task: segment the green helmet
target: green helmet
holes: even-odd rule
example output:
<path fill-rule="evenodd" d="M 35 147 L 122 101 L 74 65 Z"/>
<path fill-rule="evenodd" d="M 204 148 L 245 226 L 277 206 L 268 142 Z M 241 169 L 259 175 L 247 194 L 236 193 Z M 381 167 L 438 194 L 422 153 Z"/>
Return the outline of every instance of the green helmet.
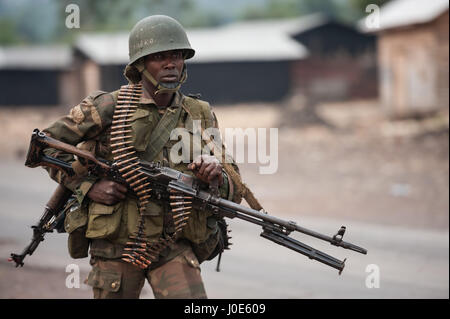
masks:
<path fill-rule="evenodd" d="M 180 23 L 174 19 L 170 17 L 162 15 L 153 15 L 140 20 L 133 28 L 129 37 L 129 55 L 130 59 L 129 64 L 130 65 L 137 61 L 138 59 L 150 54 L 164 51 L 181 49 L 185 51 L 185 60 L 193 57 L 195 53 L 189 42 L 185 31 Z"/>
<path fill-rule="evenodd" d="M 185 59 L 193 58 L 195 52 L 191 47 L 185 31 L 180 23 L 174 19 L 170 17 L 162 15 L 153 15 L 139 21 L 133 28 L 129 37 L 129 54 L 130 60 L 124 71 L 124 76 L 132 83 L 138 83 L 144 75 L 158 90 L 154 94 L 176 92 L 186 80 L 187 76 L 187 70 L 184 63 L 183 72 L 181 78 L 178 83 L 163 83 L 157 82 L 149 72 L 145 70 L 144 63 L 142 58 L 150 54 L 172 50 L 183 50 Z"/>

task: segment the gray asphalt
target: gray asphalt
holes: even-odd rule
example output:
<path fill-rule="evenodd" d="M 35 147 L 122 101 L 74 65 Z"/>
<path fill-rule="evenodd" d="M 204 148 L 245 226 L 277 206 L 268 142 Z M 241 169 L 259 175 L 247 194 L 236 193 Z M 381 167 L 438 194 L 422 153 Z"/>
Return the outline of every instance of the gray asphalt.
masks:
<path fill-rule="evenodd" d="M 279 217 L 296 220 L 300 225 L 328 235 L 333 235 L 342 224 L 347 226 L 346 240 L 365 247 L 368 251 L 367 256 L 336 247 L 301 234 L 295 234 L 294 237 L 339 259 L 347 258 L 346 267 L 341 275 L 334 269 L 277 245 L 259 236 L 260 228 L 239 220 L 230 220 L 234 246 L 222 256 L 221 271 L 215 272 L 216 260 L 202 264 L 202 274 L 209 298 L 449 298 L 449 231 L 371 224 L 346 220 L 279 215 L 275 212 L 270 212 Z M 12 251 L 20 252 L 32 236 L 30 226 L 36 222 L 56 185 L 42 169 L 31 169 L 18 162 L 1 162 L 0 167 L 0 256 L 3 263 Z M 15 271 L 25 271 L 34 267 L 48 267 L 64 272 L 67 265 L 78 264 L 84 275 L 89 271 L 88 259 L 74 260 L 69 257 L 66 248 L 66 234 L 49 234 L 33 256 L 27 257 L 24 268 Z M 369 264 L 379 267 L 379 288 L 370 288 L 366 286 L 367 277 L 374 274 L 366 271 Z M 153 298 L 150 288 L 146 283 L 141 298 Z M 91 298 L 91 292 L 83 283 L 80 288 L 86 298 Z M 5 287 L 4 281 L 14 280 L 0 273 L 1 287 Z M 28 289 L 38 289 L 30 282 Z M 1 296 L 9 296 L 6 292 L 0 291 Z M 62 282 L 61 289 L 67 289 Z"/>

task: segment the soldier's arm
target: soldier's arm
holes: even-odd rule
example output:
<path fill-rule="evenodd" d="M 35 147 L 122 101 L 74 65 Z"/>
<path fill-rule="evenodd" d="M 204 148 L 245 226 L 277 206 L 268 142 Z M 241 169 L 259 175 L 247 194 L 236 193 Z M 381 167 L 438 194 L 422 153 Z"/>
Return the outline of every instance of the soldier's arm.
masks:
<path fill-rule="evenodd" d="M 219 189 L 223 198 L 239 203 L 242 201 L 242 194 L 240 194 L 240 188 L 238 184 L 233 179 L 231 175 L 232 174 L 236 177 L 236 176 L 240 178 L 240 172 L 238 166 L 231 155 L 227 152 L 223 139 L 220 146 L 221 148 L 221 163 L 223 167 L 223 175 L 224 183 Z M 219 126 L 217 118 L 214 112 L 211 109 L 211 118 L 212 126 L 218 130 L 219 130 Z"/>
<path fill-rule="evenodd" d="M 73 145 L 77 145 L 82 142 L 92 139 L 101 133 L 106 127 L 110 125 L 112 116 L 114 109 L 114 97 L 110 94 L 103 92 L 97 92 L 85 98 L 82 102 L 71 109 L 68 115 L 64 116 L 43 130 L 48 135 L 63 142 Z M 74 192 L 81 203 L 92 185 L 98 180 L 93 176 L 86 176 L 83 171 L 83 166 L 75 159 L 73 155 L 62 152 L 58 150 L 49 148 L 45 152 L 48 156 L 56 157 L 72 164 L 72 166 L 77 173 L 74 177 L 70 177 L 60 171 L 53 168 L 46 168 L 51 178 Z M 89 147 L 95 148 L 95 144 L 86 143 L 87 150 L 94 152 L 94 149 L 89 149 Z"/>

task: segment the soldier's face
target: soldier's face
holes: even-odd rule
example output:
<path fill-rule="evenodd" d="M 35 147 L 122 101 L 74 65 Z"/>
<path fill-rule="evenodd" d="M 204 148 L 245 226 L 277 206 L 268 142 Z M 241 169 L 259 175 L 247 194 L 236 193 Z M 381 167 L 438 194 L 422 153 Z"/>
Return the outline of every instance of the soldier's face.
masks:
<path fill-rule="evenodd" d="M 174 82 L 178 82 L 180 79 L 184 63 L 183 52 L 180 50 L 171 50 L 157 53 L 146 56 L 144 61 L 145 67 L 150 74 L 159 82 L 163 82 L 167 83 Z"/>

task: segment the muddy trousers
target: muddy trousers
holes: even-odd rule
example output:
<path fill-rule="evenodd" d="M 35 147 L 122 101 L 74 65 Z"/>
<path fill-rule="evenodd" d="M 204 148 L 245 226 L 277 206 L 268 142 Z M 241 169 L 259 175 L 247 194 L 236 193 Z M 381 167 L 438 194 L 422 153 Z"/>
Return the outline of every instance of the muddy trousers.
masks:
<path fill-rule="evenodd" d="M 169 299 L 175 299 L 179 298 L 188 299 L 206 299 L 207 297 L 202 280 L 198 260 L 190 248 L 173 259 L 158 268 L 149 271 L 143 270 L 129 263 L 119 260 L 115 260 L 100 258 L 91 258 L 92 269 L 89 275 L 87 282 L 93 289 L 94 299 L 138 299 L 146 279 L 147 279 L 153 291 L 155 298 L 160 299 L 164 298 Z"/>

